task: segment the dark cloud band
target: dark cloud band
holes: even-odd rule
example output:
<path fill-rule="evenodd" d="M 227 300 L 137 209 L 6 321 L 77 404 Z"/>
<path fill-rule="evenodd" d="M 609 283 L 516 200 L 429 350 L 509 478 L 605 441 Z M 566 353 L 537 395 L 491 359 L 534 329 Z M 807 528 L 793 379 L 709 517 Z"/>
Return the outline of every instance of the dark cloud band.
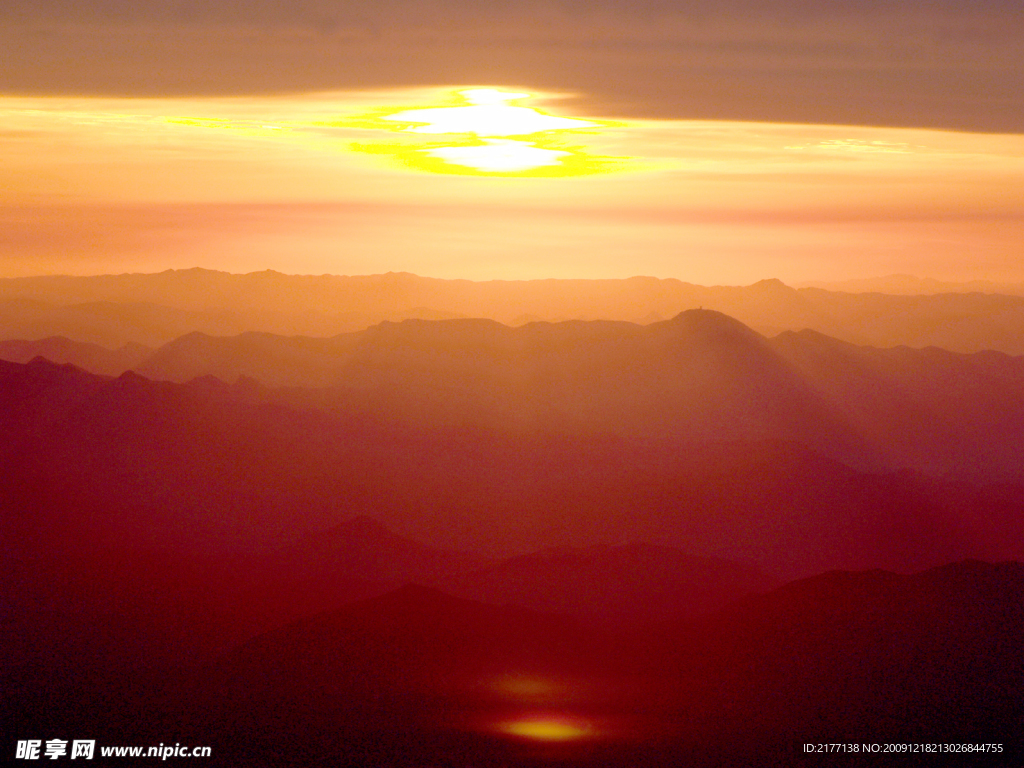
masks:
<path fill-rule="evenodd" d="M 765 6 L 745 0 L 710 2 L 469 2 L 439 1 L 344 3 L 313 0 L 286 4 L 249 0 L 232 3 L 168 2 L 32 2 L 13 0 L 0 9 L 0 80 L 6 93 L 156 95 L 259 93 L 444 84 L 494 84 L 580 92 L 587 97 L 580 107 L 604 116 L 727 119 L 933 127 L 999 132 L 1024 132 L 1024 23 L 1016 2 L 988 0 L 965 7 L 943 0 L 906 5 L 882 0 L 843 2 L 797 0 Z"/>

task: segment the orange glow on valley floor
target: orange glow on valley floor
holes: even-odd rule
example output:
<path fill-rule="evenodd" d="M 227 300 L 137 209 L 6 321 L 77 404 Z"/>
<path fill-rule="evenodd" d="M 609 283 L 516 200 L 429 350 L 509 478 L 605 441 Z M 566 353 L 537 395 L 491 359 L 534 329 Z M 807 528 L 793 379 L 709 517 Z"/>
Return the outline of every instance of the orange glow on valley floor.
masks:
<path fill-rule="evenodd" d="M 485 687 L 502 698 L 514 701 L 533 703 L 548 703 L 571 697 L 574 688 L 579 689 L 582 684 L 578 683 L 574 686 L 548 677 L 533 675 L 510 674 L 500 677 L 488 682 Z"/>
<path fill-rule="evenodd" d="M 506 735 L 539 742 L 565 742 L 591 738 L 597 735 L 597 730 L 593 723 L 581 717 L 559 713 L 534 713 L 499 723 L 496 730 Z"/>

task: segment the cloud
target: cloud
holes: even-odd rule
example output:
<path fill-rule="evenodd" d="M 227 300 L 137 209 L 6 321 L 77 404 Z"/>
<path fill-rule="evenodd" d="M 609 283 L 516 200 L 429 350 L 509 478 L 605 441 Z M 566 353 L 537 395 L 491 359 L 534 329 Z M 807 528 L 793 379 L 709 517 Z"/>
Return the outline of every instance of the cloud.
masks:
<path fill-rule="evenodd" d="M 6 273 L 144 271 L 200 265 L 236 271 L 270 268 L 285 272 L 359 274 L 399 269 L 434 276 L 475 278 L 676 276 L 696 282 L 749 282 L 771 275 L 788 280 L 841 279 L 852 275 L 906 271 L 943 277 L 1020 279 L 1020 179 L 1024 171 L 1024 136 L 845 126 L 741 122 L 642 120 L 590 129 L 573 138 L 596 156 L 634 159 L 626 170 L 591 176 L 555 178 L 480 178 L 420 172 L 377 155 L 353 151 L 356 145 L 397 135 L 362 117 L 378 107 L 386 114 L 443 103 L 447 94 L 437 88 L 259 97 L 214 98 L 0 97 L 0 202 L 0 263 Z M 567 117 L 581 116 L 569 101 L 547 101 Z M 438 137 L 407 132 L 407 140 L 433 147 Z"/>
<path fill-rule="evenodd" d="M 1024 133 L 1024 19 L 1015 0 L 986 0 L 965 5 L 943 0 L 909 4 L 884 0 L 755 2 L 751 0 L 535 2 L 387 0 L 370 4 L 307 0 L 287 4 L 257 0 L 225 2 L 8 1 L 0 13 L 0 46 L 8 53 L 0 64 L 0 77 L 10 92 L 141 94 L 258 93 L 476 83 L 580 92 L 595 112 L 616 116 L 729 119 L 940 127 Z"/>

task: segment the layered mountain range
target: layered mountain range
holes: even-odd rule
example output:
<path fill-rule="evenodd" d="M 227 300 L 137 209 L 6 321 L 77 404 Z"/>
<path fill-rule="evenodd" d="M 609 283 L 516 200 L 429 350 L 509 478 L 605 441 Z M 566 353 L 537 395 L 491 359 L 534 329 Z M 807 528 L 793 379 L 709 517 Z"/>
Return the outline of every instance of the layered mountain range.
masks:
<path fill-rule="evenodd" d="M 205 378 L 186 384 L 152 381 L 131 372 L 114 379 L 39 360 L 28 364 L 0 363 L 0 425 L 4 429 L 2 495 L 7 513 L 5 540 L 54 545 L 64 537 L 80 546 L 123 536 L 136 543 L 173 544 L 198 551 L 219 547 L 266 547 L 365 513 L 432 545 L 499 555 L 552 546 L 636 542 L 678 547 L 694 554 L 757 562 L 771 570 L 800 575 L 831 567 L 922 568 L 962 557 L 1018 557 L 1021 543 L 1020 484 L 976 484 L 965 480 L 847 465 L 788 434 L 742 433 L 740 426 L 771 424 L 775 414 L 743 410 L 736 419 L 722 403 L 746 407 L 742 398 L 762 382 L 752 378 L 740 392 L 715 393 L 712 377 L 686 406 L 661 405 L 665 421 L 707 408 L 699 425 L 732 419 L 733 433 L 683 431 L 631 437 L 599 431 L 506 431 L 465 424 L 412 423 L 385 419 L 388 410 L 300 408 L 276 398 L 245 382 L 230 387 Z M 838 421 L 792 406 L 786 426 L 824 425 L 816 444 L 843 450 L 854 441 Z M 792 395 L 785 390 L 761 396 L 768 410 Z M 408 396 L 429 402 L 429 394 L 411 388 Z M 469 402 L 465 392 L 450 397 Z"/>
<path fill-rule="evenodd" d="M 856 468 L 876 471 L 902 469 L 985 482 L 1020 481 L 1024 476 L 1019 457 L 1024 434 L 1024 359 L 995 352 L 955 353 L 937 349 L 859 347 L 812 331 L 784 332 L 769 340 L 733 319 L 712 310 L 689 310 L 672 319 L 646 325 L 606 321 L 527 324 L 516 329 L 487 320 L 385 322 L 363 331 L 325 338 L 249 333 L 226 338 L 190 333 L 145 356 L 136 346 L 113 352 L 64 340 L 0 342 L 0 356 L 23 361 L 38 356 L 71 363 L 96 373 L 109 373 L 125 366 L 149 379 L 184 383 L 207 377 L 209 386 L 232 383 L 234 395 L 306 409 L 321 408 L 428 427 L 469 426 L 513 433 L 608 434 L 627 438 L 683 441 L 790 440 Z"/>
<path fill-rule="evenodd" d="M 0 341 L 0 676 L 2 731 L 18 739 L 98 737 L 106 744 L 175 742 L 214 745 L 213 765 L 555 766 L 792 765 L 809 761 L 806 744 L 971 744 L 973 758 L 991 764 L 1020 764 L 1024 678 L 1024 468 L 1024 359 L 1001 352 L 861 345 L 803 325 L 772 333 L 707 307 L 642 318 L 520 322 L 454 318 L 490 291 L 519 313 L 528 295 L 564 297 L 567 285 L 453 284 L 404 276 L 341 279 L 195 273 L 24 281 L 8 307 L 61 299 L 79 335 Z M 287 335 L 247 327 L 240 314 L 215 330 L 194 328 L 198 315 L 243 300 L 284 314 L 317 283 L 323 322 L 342 288 L 385 313 L 404 301 L 448 309 L 346 331 Z M 135 316 L 150 336 L 123 334 L 121 295 L 171 304 L 184 279 L 223 290 L 202 308 L 197 293 L 180 293 L 176 326 L 153 304 Z M 682 283 L 580 284 L 573 315 L 622 298 L 623 285 L 679 297 Z M 722 292 L 751 313 L 794 294 L 807 312 L 817 294 L 770 283 Z M 80 302 L 102 301 L 108 322 L 89 326 Z M 854 755 L 861 765 L 892 765 L 892 754 Z M 876 295 L 857 306 L 903 306 Z M 282 283 L 296 288 L 292 297 L 271 299 Z M 973 293 L 966 302 L 1012 301 Z M 912 297 L 959 307 L 952 297 Z M 950 756 L 929 751 L 930 765 Z"/>
<path fill-rule="evenodd" d="M 268 271 L 239 275 L 194 268 L 156 273 L 80 277 L 62 276 L 0 279 L 0 338 L 35 340 L 57 335 L 118 350 L 129 342 L 154 348 L 194 331 L 216 336 L 230 336 L 252 331 L 320 337 L 364 329 L 386 320 L 484 318 L 515 326 L 534 321 L 619 320 L 644 324 L 673 317 L 687 309 L 704 308 L 720 311 L 767 335 L 810 329 L 857 345 L 937 347 L 960 352 L 991 350 L 1024 355 L 1024 296 L 1020 286 L 968 285 L 919 282 L 910 294 L 905 283 L 793 288 L 774 278 L 746 286 L 699 286 L 671 279 L 489 281 L 441 280 L 402 273 L 362 276 L 303 276 Z"/>

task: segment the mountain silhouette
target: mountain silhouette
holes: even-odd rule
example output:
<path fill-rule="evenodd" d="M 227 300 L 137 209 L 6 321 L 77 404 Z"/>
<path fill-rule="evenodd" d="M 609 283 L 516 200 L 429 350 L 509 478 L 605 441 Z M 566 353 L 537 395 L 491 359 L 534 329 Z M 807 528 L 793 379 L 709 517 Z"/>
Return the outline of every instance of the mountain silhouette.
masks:
<path fill-rule="evenodd" d="M 319 577 L 356 576 L 381 582 L 403 584 L 409 582 L 427 583 L 481 566 L 483 559 L 453 550 L 443 550 L 427 546 L 396 534 L 371 517 L 362 515 L 322 531 L 305 535 L 297 542 L 278 553 L 281 568 L 297 575 L 315 575 Z"/>
<path fill-rule="evenodd" d="M 1011 752 L 1020 748 L 1021 715 L 1013 693 L 1024 681 L 1024 666 L 1021 662 L 1024 584 L 1024 565 L 962 561 L 909 576 L 881 571 L 824 573 L 742 601 L 699 625 L 665 625 L 658 642 L 675 661 L 665 683 L 683 690 L 708 677 L 719 682 L 684 703 L 678 715 L 701 719 L 707 708 L 725 714 L 728 722 L 739 723 L 752 744 L 763 738 L 794 748 L 814 733 L 833 732 L 838 741 L 862 741 L 870 731 L 879 741 L 954 740 L 968 742 L 1007 738 Z M 660 651 L 651 650 L 651 658 L 661 658 Z"/>
<path fill-rule="evenodd" d="M 184 383 L 202 375 L 212 375 L 226 382 L 233 382 L 243 375 L 251 377 L 270 387 L 295 386 L 322 387 L 332 385 L 337 375 L 339 358 L 348 353 L 352 343 L 346 335 L 329 339 L 301 337 L 283 337 L 265 333 L 250 332 L 230 337 L 214 337 L 198 332 L 193 332 L 166 344 L 135 366 L 137 372 L 149 378 Z"/>
<path fill-rule="evenodd" d="M 516 329 L 486 320 L 387 322 L 362 332 L 325 339 L 248 334 L 223 339 L 193 333 L 161 348 L 136 370 L 152 378 L 186 382 L 207 374 L 231 382 L 242 376 L 288 389 L 265 397 L 300 407 L 338 408 L 425 425 L 470 425 L 505 431 L 608 432 L 630 437 L 691 439 L 789 439 L 862 469 L 908 468 L 939 476 L 957 476 L 980 481 L 1020 481 L 1022 472 L 1017 449 L 1024 425 L 1024 403 L 1019 394 L 1024 375 L 1024 359 L 993 352 L 963 354 L 930 349 L 860 347 L 807 330 L 766 339 L 737 321 L 710 310 L 690 310 L 673 319 L 644 326 L 618 322 L 533 323 Z"/>
<path fill-rule="evenodd" d="M 156 273 L 80 277 L 56 276 L 0 279 L 0 339 L 37 339 L 55 335 L 116 348 L 130 341 L 153 347 L 194 331 L 225 337 L 250 331 L 323 337 L 364 329 L 385 320 L 481 317 L 516 326 L 531 318 L 552 322 L 574 319 L 646 322 L 652 317 L 670 318 L 687 309 L 701 307 L 728 314 L 765 335 L 810 329 L 857 344 L 876 346 L 936 346 L 964 353 L 989 349 L 1024 355 L 1024 300 L 1019 286 L 975 285 L 971 294 L 956 285 L 926 284 L 919 295 L 905 295 L 904 284 L 852 286 L 856 289 L 885 290 L 889 293 L 849 293 L 850 286 L 792 288 L 772 278 L 747 286 L 698 286 L 672 279 L 488 281 L 441 280 L 400 273 L 359 276 L 299 276 L 268 271 L 237 275 L 199 268 Z"/>
<path fill-rule="evenodd" d="M 494 604 L 513 604 L 539 611 L 568 614 L 609 624 L 633 623 L 706 613 L 753 592 L 765 591 L 774 581 L 755 569 L 725 559 L 694 557 L 673 548 L 634 543 L 620 546 L 599 545 L 583 548 L 561 547 L 515 557 L 491 566 L 442 579 L 440 583 L 448 593 Z"/>
<path fill-rule="evenodd" d="M 881 349 L 856 346 L 809 331 L 783 333 L 771 341 L 773 347 L 838 414 L 894 465 L 910 467 L 936 475 L 952 474 L 979 479 L 1021 479 L 1012 445 L 1016 444 L 1024 424 L 1024 401 L 1019 397 L 1024 379 L 1024 359 L 990 351 L 966 355 L 933 348 L 917 350 L 904 347 Z"/>
<path fill-rule="evenodd" d="M 351 765 L 459 765 L 461 760 L 535 766 L 553 760 L 570 765 L 759 764 L 797 762 L 805 743 L 821 743 L 823 731 L 846 743 L 898 742 L 1001 743 L 1010 760 L 1019 748 L 1021 716 L 1016 694 L 1023 682 L 1024 565 L 967 561 L 908 576 L 879 571 L 825 573 L 748 599 L 697 621 L 665 624 L 640 634 L 608 635 L 556 616 L 462 600 L 416 585 L 283 627 L 239 646 L 203 673 L 198 707 L 188 706 L 191 727 L 202 727 L 256 755 L 276 754 L 286 743 L 304 753 L 295 762 L 328 752 Z M 591 725 L 590 737 L 557 753 L 501 735 L 500 724 L 510 717 L 554 717 L 553 713 Z M 882 766 L 884 754 L 857 758 Z"/>
<path fill-rule="evenodd" d="M 444 281 L 404 274 L 346 277 L 184 270 L 148 275 L 0 279 L 0 435 L 0 730 L 19 740 L 95 734 L 105 744 L 209 743 L 223 765 L 466 766 L 691 766 L 829 763 L 805 750 L 816 742 L 999 745 L 1003 752 L 952 756 L 956 763 L 1020 764 L 1024 678 L 1024 467 L 1024 356 L 1024 297 L 975 292 L 901 296 L 793 288 L 773 279 L 746 286 L 703 287 L 653 278 L 595 281 Z M 892 765 L 892 754 L 860 753 L 860 765 Z"/>
<path fill-rule="evenodd" d="M 35 341 L 15 340 L 0 341 L 0 359 L 12 362 L 27 363 L 38 356 L 59 364 L 69 363 L 88 371 L 102 375 L 118 376 L 127 370 L 135 368 L 152 355 L 153 350 L 140 344 L 129 343 L 117 350 L 111 350 L 98 345 L 75 341 L 62 337 L 51 337 Z"/>
<path fill-rule="evenodd" d="M 513 329 L 487 321 L 406 321 L 332 339 L 284 338 L 259 333 L 221 339 L 193 333 L 165 346 L 135 368 L 143 376 L 183 382 L 211 375 L 229 383 L 243 376 L 271 385 L 337 386 L 330 392 L 286 395 L 286 401 L 298 405 L 342 406 L 421 423 L 467 423 L 502 429 L 550 428 L 642 434 L 669 432 L 698 439 L 775 438 L 800 440 L 849 460 L 872 463 L 874 451 L 832 415 L 755 334 L 748 333 L 728 342 L 728 334 L 702 339 L 700 328 L 682 321 L 643 328 L 623 323 L 540 324 Z M 730 386 L 723 386 L 723 378 L 736 379 Z M 718 315 L 720 323 L 735 322 Z"/>
<path fill-rule="evenodd" d="M 1024 295 L 1024 284 L 1018 283 L 997 282 L 989 280 L 974 280 L 963 282 L 942 281 L 931 278 L 923 278 L 907 274 L 893 274 L 880 277 L 828 282 L 805 282 L 799 287 L 814 287 L 832 291 L 855 293 L 865 293 L 869 292 L 898 295 L 918 295 L 948 293 L 982 293 L 1012 295 Z"/>
<path fill-rule="evenodd" d="M 632 440 L 602 434 L 510 433 L 465 426 L 414 425 L 385 421 L 345 410 L 299 409 L 263 400 L 258 387 L 155 382 L 130 372 L 114 380 L 39 360 L 27 365 L 0 362 L 0 422 L 8 438 L 0 448 L 7 471 L 0 482 L 7 518 L 3 534 L 10 548 L 96 547 L 115 539 L 200 552 L 227 548 L 274 549 L 365 514 L 431 547 L 499 558 L 554 546 L 637 540 L 694 553 L 752 563 L 771 571 L 797 576 L 834 567 L 916 569 L 963 557 L 1002 559 L 1020 556 L 1020 486 L 984 486 L 917 475 L 861 472 L 790 441 Z"/>

